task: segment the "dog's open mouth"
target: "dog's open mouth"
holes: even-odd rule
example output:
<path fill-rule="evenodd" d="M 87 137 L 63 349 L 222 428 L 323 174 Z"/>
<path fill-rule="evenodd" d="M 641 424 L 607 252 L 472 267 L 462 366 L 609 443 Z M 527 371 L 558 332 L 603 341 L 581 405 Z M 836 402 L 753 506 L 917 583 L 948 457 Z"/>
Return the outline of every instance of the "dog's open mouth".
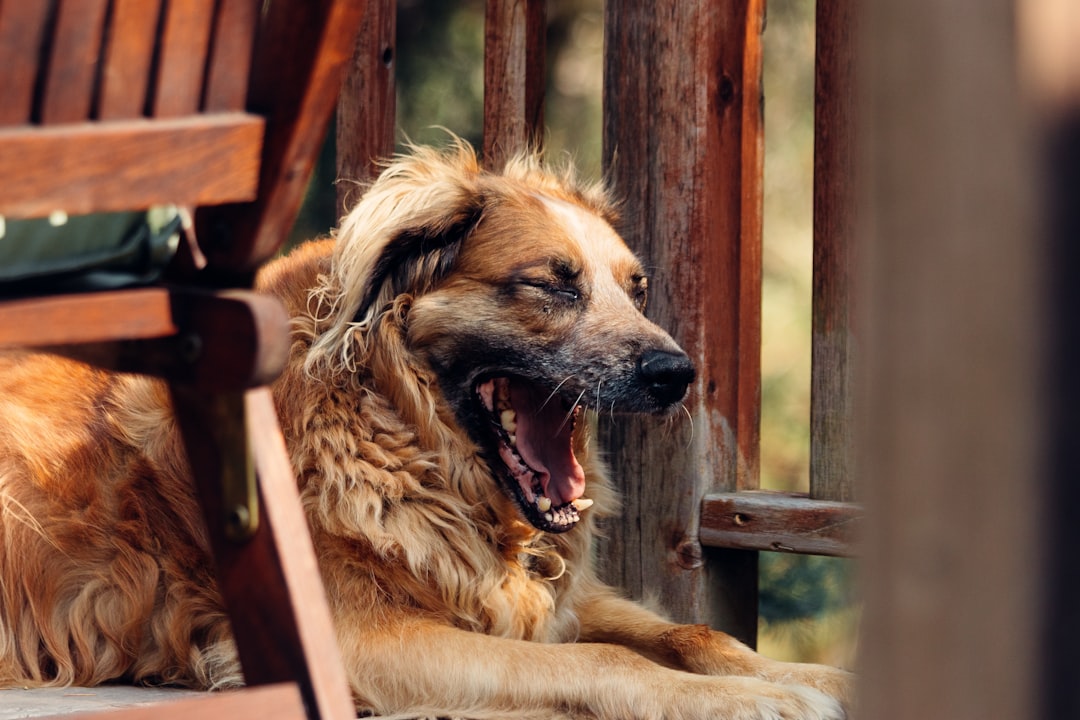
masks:
<path fill-rule="evenodd" d="M 556 533 L 568 531 L 580 520 L 580 512 L 592 505 L 592 501 L 583 497 L 585 488 L 584 472 L 573 452 L 573 431 L 581 411 L 579 406 L 569 407 L 557 394 L 544 392 L 537 386 L 518 378 L 496 377 L 476 385 L 477 397 L 487 413 L 492 434 L 504 472 L 500 473 L 504 486 L 527 520 L 538 529 Z"/>

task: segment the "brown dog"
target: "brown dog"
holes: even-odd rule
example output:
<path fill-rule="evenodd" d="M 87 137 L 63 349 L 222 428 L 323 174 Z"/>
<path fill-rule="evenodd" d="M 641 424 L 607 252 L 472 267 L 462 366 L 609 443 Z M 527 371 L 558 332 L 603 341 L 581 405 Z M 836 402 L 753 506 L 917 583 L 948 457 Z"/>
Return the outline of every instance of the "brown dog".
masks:
<path fill-rule="evenodd" d="M 274 392 L 358 707 L 380 713 L 603 718 L 840 718 L 848 692 L 848 675 L 828 667 L 775 663 L 707 627 L 670 624 L 602 584 L 589 566 L 593 519 L 614 506 L 605 469 L 589 445 L 582 407 L 660 414 L 677 407 L 694 375 L 691 363 L 670 337 L 643 316 L 647 282 L 641 266 L 612 229 L 613 209 L 603 190 L 550 174 L 532 156 L 516 160 L 501 175 L 482 172 L 471 149 L 461 142 L 446 151 L 419 149 L 389 165 L 330 241 L 310 243 L 264 269 L 259 287 L 282 298 L 294 320 L 290 361 Z M 0 360 L 0 681 L 91 684 L 113 679 L 218 687 L 241 682 L 225 616 L 210 573 L 206 545 L 164 387 L 146 378 L 111 375 L 54 356 L 16 355 Z"/>

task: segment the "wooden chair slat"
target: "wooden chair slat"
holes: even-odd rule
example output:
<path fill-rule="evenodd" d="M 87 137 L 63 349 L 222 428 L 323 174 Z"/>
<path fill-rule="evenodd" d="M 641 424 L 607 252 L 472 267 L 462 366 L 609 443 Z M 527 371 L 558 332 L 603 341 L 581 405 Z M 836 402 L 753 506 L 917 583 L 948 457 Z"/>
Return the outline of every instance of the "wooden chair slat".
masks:
<path fill-rule="evenodd" d="M 168 292 L 160 288 L 143 288 L 129 291 L 112 291 L 87 294 L 62 295 L 22 300 L 11 300 L 3 303 L 3 321 L 0 325 L 0 347 L 21 345 L 38 346 L 101 342 L 119 337 L 134 339 L 160 338 L 175 334 L 177 327 L 172 316 Z"/>
<path fill-rule="evenodd" d="M 101 48 L 108 0 L 63 0 L 57 5 L 55 30 L 49 47 L 50 51 L 39 113 L 41 122 L 45 124 L 80 122 L 90 118 L 95 91 L 97 65 Z"/>
<path fill-rule="evenodd" d="M 367 2 L 342 2 L 335 0 L 311 0 L 301 13 L 294 4 L 271 3 L 260 30 L 257 54 L 254 58 L 248 105 L 268 116 L 265 158 L 261 171 L 259 199 L 253 204 L 203 211 L 196 216 L 199 239 L 211 239 L 205 253 L 212 264 L 238 271 L 254 268 L 275 254 L 283 243 L 299 209 L 314 162 L 341 86 L 342 72 L 352 52 L 355 39 Z M 321 50 L 295 62 L 281 63 L 279 58 L 293 55 L 296 47 L 317 47 Z M 235 229 L 228 243 L 213 243 L 214 229 L 224 223 Z"/>
<path fill-rule="evenodd" d="M 148 122 L 140 120 L 82 124 L 78 126 L 0 128 L 0 177 L 18 177 L 20 182 L 8 184 L 0 198 L 0 214 L 16 217 L 42 217 L 59 208 L 71 214 L 143 208 L 156 204 L 210 204 L 252 200 L 256 195 L 264 121 L 260 117 L 237 113 Z"/>
<path fill-rule="evenodd" d="M 529 146 L 537 146 L 542 138 L 544 109 L 546 5 L 542 0 L 487 0 L 485 23 L 483 156 L 485 164 L 491 167 L 500 167 L 510 155 Z"/>
<path fill-rule="evenodd" d="M 47 23 L 48 4 L 41 2 L 2 2 L 0 6 L 0 69 L 0 125 L 25 123 L 31 119 L 35 83 L 39 68 L 40 49 Z"/>
<path fill-rule="evenodd" d="M 97 117 L 104 120 L 137 118 L 145 113 L 154 55 L 154 49 L 161 6 L 161 0 L 114 0 L 101 75 Z"/>
<path fill-rule="evenodd" d="M 162 34 L 152 113 L 155 117 L 174 117 L 195 113 L 200 109 L 206 60 L 213 21 L 214 0 L 189 0 L 182 3 L 168 3 Z"/>
<path fill-rule="evenodd" d="M 288 316 L 278 299 L 246 290 L 211 291 L 176 287 L 148 287 L 9 300 L 1 305 L 5 317 L 0 326 L 0 346 L 28 346 L 111 370 L 157 376 L 204 393 L 234 392 L 270 383 L 282 371 L 289 352 Z M 191 342 L 197 337 L 197 352 Z"/>
<path fill-rule="evenodd" d="M 203 107 L 206 112 L 237 111 L 245 109 L 255 30 L 258 25 L 260 3 L 256 0 L 221 0 L 212 36 Z"/>

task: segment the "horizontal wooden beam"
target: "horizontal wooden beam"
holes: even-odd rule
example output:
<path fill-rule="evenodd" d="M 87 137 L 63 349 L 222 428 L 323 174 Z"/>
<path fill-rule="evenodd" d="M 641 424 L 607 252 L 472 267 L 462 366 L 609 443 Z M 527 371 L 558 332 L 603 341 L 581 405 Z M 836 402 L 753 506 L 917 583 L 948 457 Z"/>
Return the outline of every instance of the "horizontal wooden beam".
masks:
<path fill-rule="evenodd" d="M 0 303 L 0 346 L 41 346 L 100 342 L 120 339 L 137 340 L 173 336 L 179 331 L 173 316 L 170 294 L 163 288 L 137 288 L 137 289 L 10 300 Z"/>
<path fill-rule="evenodd" d="M 0 177 L 19 179 L 6 184 L 0 199 L 0 215 L 20 218 L 45 216 L 55 210 L 78 214 L 146 208 L 156 204 L 197 205 L 250 201 L 257 193 L 264 126 L 263 118 L 245 113 L 225 113 L 166 119 L 74 123 L 46 126 L 24 125 L 0 128 Z"/>
<path fill-rule="evenodd" d="M 0 347 L 32 347 L 108 369 L 153 375 L 205 391 L 222 392 L 272 383 L 284 366 L 289 350 L 288 317 L 278 299 L 249 291 L 235 290 L 212 292 L 206 290 L 156 287 L 0 301 Z"/>
<path fill-rule="evenodd" d="M 810 499 L 805 496 L 759 491 L 711 494 L 705 496 L 702 501 L 699 538 L 702 545 L 724 548 L 836 556 L 853 556 L 857 554 L 857 538 L 863 515 L 861 507 L 854 504 Z"/>

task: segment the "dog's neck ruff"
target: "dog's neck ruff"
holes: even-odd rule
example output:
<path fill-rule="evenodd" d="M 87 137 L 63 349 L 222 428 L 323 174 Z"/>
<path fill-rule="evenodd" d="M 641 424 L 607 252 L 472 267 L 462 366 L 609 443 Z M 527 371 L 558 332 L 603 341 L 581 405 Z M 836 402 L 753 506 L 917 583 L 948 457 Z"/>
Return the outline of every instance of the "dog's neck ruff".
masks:
<path fill-rule="evenodd" d="M 536 386 L 518 379 L 497 377 L 477 385 L 479 399 L 489 414 L 499 456 L 509 476 L 507 490 L 528 520 L 542 530 L 561 532 L 571 529 L 580 519 L 580 512 L 593 503 L 585 497 L 585 474 L 573 451 L 573 434 L 580 408 L 567 409 L 556 393 L 545 394 Z"/>

